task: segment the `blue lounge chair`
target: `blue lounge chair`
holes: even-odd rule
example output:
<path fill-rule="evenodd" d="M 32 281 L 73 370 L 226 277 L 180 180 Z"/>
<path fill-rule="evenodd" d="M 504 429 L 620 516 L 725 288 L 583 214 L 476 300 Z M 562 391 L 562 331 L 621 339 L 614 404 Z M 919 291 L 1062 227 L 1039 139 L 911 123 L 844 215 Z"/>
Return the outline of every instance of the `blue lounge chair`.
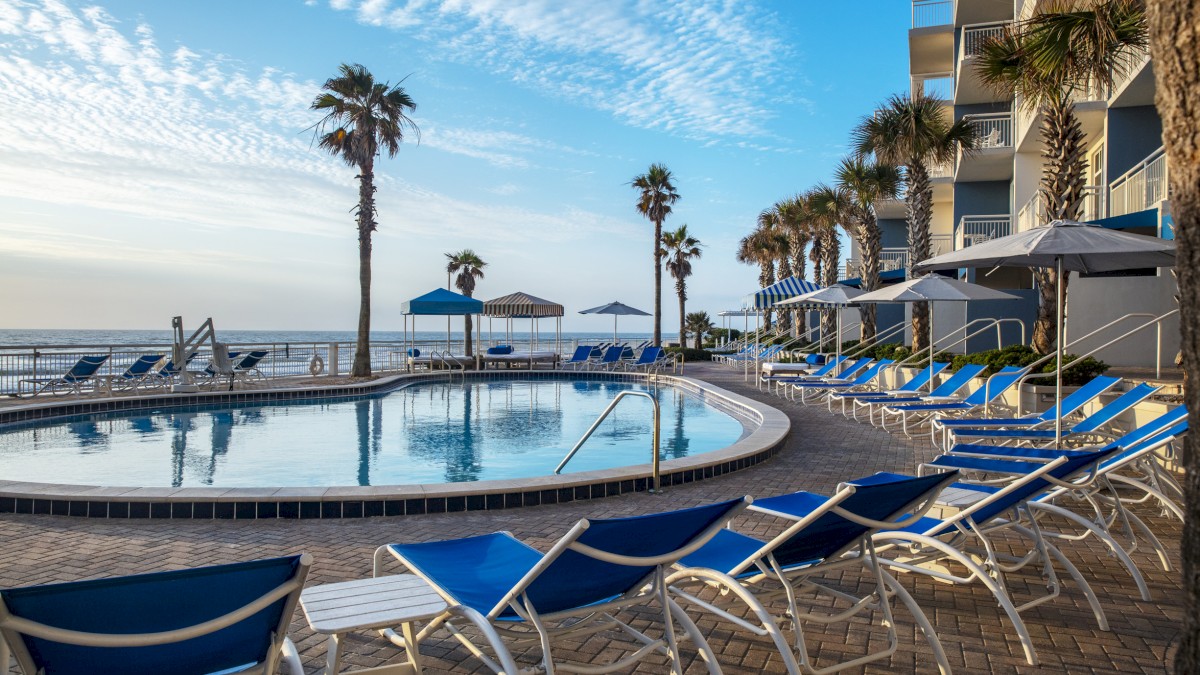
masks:
<path fill-rule="evenodd" d="M 881 528 L 893 529 L 910 525 L 925 515 L 939 492 L 957 477 L 952 472 L 923 477 L 894 477 L 883 480 L 852 481 L 839 485 L 833 497 L 800 492 L 757 500 L 750 509 L 794 523 L 767 542 L 726 528 L 697 551 L 683 558 L 677 567 L 682 568 L 666 580 L 675 597 L 758 634 L 771 635 L 789 672 L 830 672 L 887 658 L 897 650 L 897 632 L 889 601 L 893 594 L 903 601 L 923 631 L 943 672 L 950 669 L 934 629 L 914 600 L 892 576 L 876 564 L 870 536 Z M 840 663 L 817 667 L 809 653 L 801 626 L 794 625 L 794 653 L 764 606 L 779 596 L 786 599 L 787 610 L 779 619 L 827 624 L 845 622 L 864 611 L 879 610 L 887 635 L 884 649 Z M 739 599 L 750 607 L 761 625 L 754 625 L 684 589 L 698 581 L 723 590 L 719 598 Z M 862 598 L 848 596 L 842 588 L 832 589 L 818 578 L 828 573 L 837 576 L 852 568 L 860 568 L 875 582 L 873 592 Z M 851 603 L 850 610 L 814 614 L 799 604 L 795 591 L 803 589 Z"/>
<path fill-rule="evenodd" d="M 151 374 L 154 366 L 163 358 L 163 354 L 149 354 L 141 356 L 136 360 L 123 372 L 114 378 L 112 383 L 114 387 L 119 387 L 136 391 L 148 378 Z"/>
<path fill-rule="evenodd" d="M 939 429 L 942 433 L 942 448 L 953 444 L 953 439 L 960 434 L 960 429 L 987 427 L 1004 428 L 1036 428 L 1048 424 L 1053 425 L 1057 417 L 1067 417 L 1074 414 L 1092 401 L 1118 384 L 1122 380 L 1116 377 L 1098 376 L 1063 398 L 1061 402 L 1039 414 L 1033 414 L 1019 418 L 988 417 L 982 418 L 935 418 L 932 422 L 935 434 Z"/>
<path fill-rule="evenodd" d="M 169 360 L 165 365 L 158 370 L 150 372 L 145 379 L 147 385 L 158 386 L 165 386 L 170 385 L 182 370 L 173 360 Z M 185 364 L 190 364 L 197 356 L 197 352 L 193 352 L 186 357 Z"/>
<path fill-rule="evenodd" d="M 159 573 L 0 590 L 0 661 L 6 672 L 10 660 L 2 645 L 9 644 L 23 673 L 51 675 L 84 675 L 107 672 L 128 675 L 239 673 L 274 674 L 282 657 L 293 675 L 303 673 L 295 648 L 285 636 L 311 563 L 310 555 L 296 556 Z"/>
<path fill-rule="evenodd" d="M 44 392 L 48 392 L 55 395 L 72 393 L 81 394 L 84 386 L 94 383 L 94 377 L 102 366 L 109 359 L 109 355 L 82 356 L 62 377 L 19 379 L 16 397 L 28 396 L 32 397 Z M 24 384 L 30 384 L 31 391 L 26 393 L 22 391 Z"/>
<path fill-rule="evenodd" d="M 270 350 L 253 350 L 238 359 L 232 359 L 233 371 L 233 379 L 239 378 L 246 380 L 253 375 L 261 379 L 265 379 L 265 375 L 258 369 L 258 365 L 268 356 Z"/>
<path fill-rule="evenodd" d="M 881 408 L 881 427 L 888 431 L 888 418 L 899 419 L 904 434 L 911 437 L 909 429 L 932 421 L 934 417 L 942 413 L 964 415 L 971 412 L 980 410 L 1000 397 L 1017 383 L 1027 369 L 1009 366 L 1002 369 L 962 400 L 946 400 L 938 401 L 932 396 L 923 397 L 921 403 L 902 403 L 892 402 Z M 934 440 L 936 443 L 936 431 L 931 431 Z"/>
<path fill-rule="evenodd" d="M 1042 524 L 1043 535 L 1074 540 L 1093 535 L 1122 563 L 1135 581 L 1144 600 L 1150 600 L 1149 588 L 1129 554 L 1135 549 L 1139 536 L 1147 541 L 1156 552 L 1165 571 L 1171 571 L 1167 550 L 1140 518 L 1125 508 L 1122 495 L 1113 486 L 1114 481 L 1135 489 L 1156 500 L 1168 511 L 1182 518 L 1182 511 L 1165 491 L 1172 491 L 1181 498 L 1182 491 L 1157 460 L 1155 453 L 1188 430 L 1187 409 L 1179 406 L 1100 447 L 1087 450 L 1063 450 L 962 445 L 962 451 L 941 456 L 923 468 L 945 468 L 1003 477 L 1024 475 L 1043 462 L 1080 456 L 1088 452 L 1107 451 L 1115 453 L 1102 461 L 1095 472 L 1070 484 L 1062 484 L 1031 499 L 1027 507 L 1034 515 L 1047 513 L 1056 516 L 1055 523 L 1070 522 L 1082 528 L 1082 534 L 1063 534 Z M 1118 524 L 1123 527 L 1130 543 L 1128 548 L 1123 547 L 1109 529 Z M 1079 514 L 1065 505 L 1090 508 L 1091 513 Z M 982 486 L 975 490 L 994 490 L 998 488 Z M 1137 476 L 1128 476 L 1127 470 L 1137 471 Z"/>
<path fill-rule="evenodd" d="M 799 391 L 803 404 L 818 401 L 834 392 L 843 391 L 852 391 L 867 386 L 882 374 L 882 369 L 895 362 L 889 359 L 883 359 L 860 371 L 856 378 L 848 380 L 838 378 L 820 382 L 803 382 L 792 385 L 792 399 Z"/>
<path fill-rule="evenodd" d="M 594 366 L 605 369 L 613 369 L 619 365 L 625 348 L 621 345 L 616 345 L 607 347 L 599 361 L 593 363 Z"/>
<path fill-rule="evenodd" d="M 785 375 L 767 376 L 760 376 L 761 381 L 769 384 L 776 383 L 776 388 L 799 381 L 804 381 L 810 378 L 820 378 L 830 376 L 834 370 L 847 359 L 846 355 L 828 359 L 825 364 L 815 371 L 804 375 L 789 374 Z"/>
<path fill-rule="evenodd" d="M 376 573 L 389 553 L 413 573 L 425 579 L 451 605 L 466 606 L 497 626 L 499 633 L 519 643 L 540 643 L 542 672 L 566 671 L 599 673 L 632 670 L 632 665 L 652 652 L 667 654 L 676 673 L 683 673 L 673 624 L 681 627 L 710 664 L 717 659 L 692 620 L 670 599 L 664 582 L 666 569 L 710 540 L 732 516 L 743 510 L 750 500 L 743 498 L 704 506 L 637 517 L 602 520 L 580 520 L 544 554 L 504 532 L 436 542 L 386 545 L 375 551 Z M 622 658 L 605 658 L 603 663 L 574 664 L 558 660 L 553 650 L 558 639 L 580 639 L 607 628 L 636 638 L 632 653 Z M 640 613 L 639 620 L 654 618 L 666 629 L 662 638 L 653 638 L 613 616 L 619 609 L 634 605 L 653 606 L 653 614 Z M 429 624 L 417 639 L 444 625 L 477 656 L 485 657 L 481 648 L 459 629 L 457 616 L 446 613 Z M 486 657 L 485 663 L 499 671 L 495 660 Z M 497 654 L 502 662 L 509 655 Z"/>
<path fill-rule="evenodd" d="M 1153 394 L 1162 388 L 1161 387 L 1143 383 L 1132 388 L 1086 417 L 1076 423 L 1066 425 L 1062 430 L 1062 438 L 1074 445 L 1078 445 L 1082 442 L 1096 440 L 1103 436 L 1101 430 L 1121 415 L 1127 412 Z M 1035 443 L 1053 442 L 1056 436 L 1054 428 L 995 428 L 954 427 L 953 431 L 956 441 L 963 438 L 986 439 L 991 442 L 1016 442 Z"/>
<path fill-rule="evenodd" d="M 593 347 L 585 345 L 581 345 L 576 347 L 574 352 L 568 360 L 562 362 L 562 366 L 571 366 L 574 370 L 581 364 L 586 365 L 590 360 Z"/>
<path fill-rule="evenodd" d="M 640 369 L 647 372 L 659 369 L 662 365 L 664 361 L 664 355 L 663 348 L 658 346 L 651 346 L 643 348 L 636 360 L 623 364 L 626 370 Z"/>
<path fill-rule="evenodd" d="M 885 426 L 885 419 L 884 410 L 893 405 L 919 404 L 927 401 L 943 402 L 953 401 L 958 392 L 968 385 L 977 377 L 986 371 L 986 366 L 974 364 L 966 364 L 927 394 L 901 395 L 886 397 L 866 398 L 855 401 L 856 407 L 865 407 L 869 409 L 869 418 L 872 424 L 879 426 Z M 878 422 L 874 419 L 876 411 L 880 411 L 880 418 Z"/>
<path fill-rule="evenodd" d="M 1026 503 L 1054 486 L 1066 483 L 1086 473 L 1095 471 L 1101 462 L 1117 453 L 1120 449 L 1106 449 L 1063 457 L 1041 464 L 995 491 L 990 485 L 960 481 L 952 484 L 941 493 L 937 504 L 960 510 L 950 516 L 941 518 L 927 516 L 906 527 L 882 530 L 872 535 L 881 564 L 889 568 L 927 575 L 951 584 L 983 583 L 992 594 L 1012 623 L 1030 665 L 1037 665 L 1036 650 L 1019 613 L 1052 600 L 1062 593 L 1055 562 L 1065 569 L 1083 592 L 1101 630 L 1108 630 L 1107 619 L 1091 586 L 1071 561 L 1042 536 L 1036 524 L 1029 521 Z M 1004 577 L 1029 565 L 1037 567 L 1048 592 L 1016 605 Z M 1014 550 L 1013 558 L 997 553 L 993 538 L 1004 531 L 1018 536 L 1005 538 L 1005 548 Z M 1030 548 L 1023 554 L 1016 548 L 1024 542 Z M 952 562 L 966 570 L 960 574 L 951 566 Z M 948 471 L 956 467 L 938 467 Z"/>
<path fill-rule="evenodd" d="M 921 389 L 928 385 L 930 380 L 948 367 L 949 363 L 935 361 L 932 365 L 921 369 L 917 374 L 895 389 L 883 391 L 867 392 L 835 392 L 829 398 L 829 411 L 833 412 L 833 402 L 841 402 L 843 416 L 850 417 L 846 405 L 849 401 L 852 405 L 850 410 L 857 421 L 857 412 L 859 408 L 865 407 L 869 408 L 869 402 L 898 398 L 918 396 Z"/>

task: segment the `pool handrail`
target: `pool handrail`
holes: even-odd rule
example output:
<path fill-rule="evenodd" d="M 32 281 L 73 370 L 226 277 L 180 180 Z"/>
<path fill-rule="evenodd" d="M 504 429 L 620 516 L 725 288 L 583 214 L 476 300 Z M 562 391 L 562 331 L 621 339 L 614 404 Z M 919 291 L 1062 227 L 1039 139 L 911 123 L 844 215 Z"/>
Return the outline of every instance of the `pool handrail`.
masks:
<path fill-rule="evenodd" d="M 648 392 L 638 391 L 622 391 L 617 394 L 583 435 L 568 452 L 552 472 L 557 476 L 567 464 L 607 417 L 626 396 L 634 396 L 646 398 L 651 401 L 653 413 L 651 473 L 652 481 L 652 488 L 648 491 L 656 493 L 660 491 L 660 407 L 656 398 Z"/>

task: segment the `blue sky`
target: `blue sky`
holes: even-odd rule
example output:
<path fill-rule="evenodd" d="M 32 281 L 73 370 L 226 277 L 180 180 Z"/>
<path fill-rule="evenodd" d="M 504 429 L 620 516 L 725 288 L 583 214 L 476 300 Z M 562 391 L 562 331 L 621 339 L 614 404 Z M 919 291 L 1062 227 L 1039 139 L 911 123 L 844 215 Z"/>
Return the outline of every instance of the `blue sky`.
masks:
<path fill-rule="evenodd" d="M 377 165 L 379 229 L 374 243 L 374 329 L 398 329 L 400 302 L 445 284 L 443 253 L 471 247 L 490 263 L 475 295 L 486 299 L 520 290 L 564 303 L 567 330 L 607 330 L 609 318 L 580 316 L 575 311 L 615 299 L 652 310 L 651 225 L 636 213 L 630 180 L 656 161 L 672 169 L 681 197 L 666 227 L 686 224 L 706 245 L 689 283 L 689 311 L 731 309 L 756 286 L 757 269 L 735 263 L 732 252 L 761 209 L 830 176 L 856 120 L 906 84 L 908 3 L 890 0 L 845 3 L 733 0 L 337 0 L 77 3 L 54 0 L 0 0 L 0 87 L 7 95 L 0 130 L 0 328 L 166 328 L 176 313 L 193 325 L 205 316 L 230 329 L 354 329 L 357 309 L 357 255 L 352 210 L 356 200 L 356 172 L 311 145 L 312 99 L 341 62 L 361 62 L 381 80 L 400 81 L 415 100 L 420 136 Z M 664 334 L 678 324 L 673 287 L 664 273 Z M 623 330 L 650 330 L 647 320 L 622 323 Z"/>

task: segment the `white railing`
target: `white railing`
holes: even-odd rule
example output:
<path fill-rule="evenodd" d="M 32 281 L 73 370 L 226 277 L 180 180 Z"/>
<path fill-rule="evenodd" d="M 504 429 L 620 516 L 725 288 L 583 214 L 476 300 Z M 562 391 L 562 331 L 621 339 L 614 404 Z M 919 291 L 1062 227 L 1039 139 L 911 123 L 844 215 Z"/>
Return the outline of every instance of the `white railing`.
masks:
<path fill-rule="evenodd" d="M 1040 190 L 1035 192 L 1018 213 L 1015 225 L 1015 231 L 1020 232 L 1042 226 L 1050 220 L 1042 194 Z M 1084 186 L 1082 208 L 1080 214 L 1081 219 L 1085 221 L 1097 220 L 1106 216 L 1105 205 L 1105 196 L 1103 188 L 1099 186 Z"/>
<path fill-rule="evenodd" d="M 914 0 L 912 10 L 912 28 L 920 28 L 953 24 L 954 0 Z"/>
<path fill-rule="evenodd" d="M 953 250 L 953 235 L 936 235 L 931 235 L 931 255 L 935 256 L 947 253 Z"/>
<path fill-rule="evenodd" d="M 910 77 L 911 91 L 912 96 L 916 97 L 921 95 L 938 100 L 951 101 L 953 97 L 955 82 L 953 73 L 946 72 L 942 73 L 915 74 Z"/>
<path fill-rule="evenodd" d="M 1005 29 L 1011 22 L 1004 21 L 967 25 L 963 27 L 960 44 L 959 61 L 976 56 L 980 53 L 982 46 L 990 39 L 1003 35 Z"/>
<path fill-rule="evenodd" d="M 881 249 L 879 260 L 879 269 L 881 273 L 908 268 L 908 251 L 906 247 L 886 247 Z M 853 278 L 861 276 L 862 268 L 862 259 L 852 257 L 845 261 L 845 278 Z"/>
<path fill-rule="evenodd" d="M 1012 113 L 1000 113 L 973 115 L 968 115 L 964 117 L 975 130 L 976 144 L 976 149 L 1003 148 L 1013 148 Z"/>
<path fill-rule="evenodd" d="M 1006 214 L 963 216 L 955 229 L 955 250 L 981 243 L 1010 234 L 1012 230 L 1012 217 Z"/>
<path fill-rule="evenodd" d="M 1110 183 L 1108 191 L 1109 215 L 1115 217 L 1148 209 L 1167 198 L 1168 194 L 1169 168 L 1164 148 L 1160 147 L 1128 171 Z"/>
<path fill-rule="evenodd" d="M 1113 86 L 1110 95 L 1115 93 L 1135 76 L 1150 59 L 1149 50 L 1135 50 L 1121 54 L 1118 58 L 1118 65 L 1113 70 Z"/>
<path fill-rule="evenodd" d="M 953 161 L 940 164 L 936 164 L 928 167 L 928 174 L 930 179 L 949 178 L 953 178 L 954 172 Z"/>

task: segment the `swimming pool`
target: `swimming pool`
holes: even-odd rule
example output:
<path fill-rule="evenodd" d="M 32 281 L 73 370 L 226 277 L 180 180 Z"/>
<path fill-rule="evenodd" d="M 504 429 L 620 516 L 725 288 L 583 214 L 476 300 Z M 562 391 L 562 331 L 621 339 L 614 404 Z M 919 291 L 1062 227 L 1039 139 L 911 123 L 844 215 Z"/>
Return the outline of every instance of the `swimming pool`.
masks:
<path fill-rule="evenodd" d="M 418 383 L 384 393 L 344 400 L 172 407 L 160 410 L 82 415 L 49 422 L 12 425 L 0 432 L 0 475 L 8 480 L 66 484 L 164 487 L 367 486 L 471 482 L 547 475 L 617 393 L 631 389 L 652 392 L 661 405 L 663 460 L 688 457 L 733 445 L 747 433 L 735 416 L 677 388 L 622 381 L 519 379 Z M 568 466 L 564 474 L 648 463 L 651 441 L 650 402 L 633 397 L 625 399 Z"/>

